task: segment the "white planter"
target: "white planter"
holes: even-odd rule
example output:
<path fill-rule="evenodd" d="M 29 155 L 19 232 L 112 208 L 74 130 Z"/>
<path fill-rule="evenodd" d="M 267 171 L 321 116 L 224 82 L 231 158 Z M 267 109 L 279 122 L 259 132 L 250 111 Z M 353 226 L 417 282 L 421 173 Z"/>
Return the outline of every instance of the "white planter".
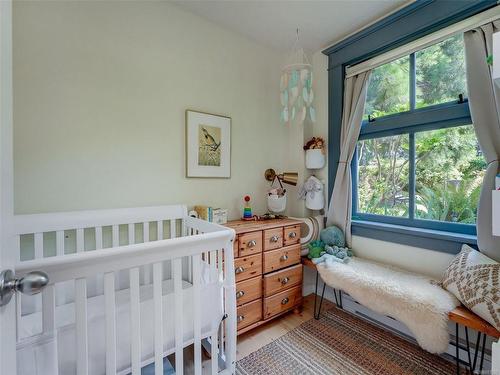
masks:
<path fill-rule="evenodd" d="M 285 211 L 286 207 L 286 192 L 283 196 L 273 195 L 268 195 L 268 207 L 269 211 L 273 212 L 278 213 Z"/>
<path fill-rule="evenodd" d="M 306 168 L 311 169 L 320 169 L 324 167 L 326 159 L 324 154 L 321 149 L 310 149 L 305 151 L 305 162 Z"/>

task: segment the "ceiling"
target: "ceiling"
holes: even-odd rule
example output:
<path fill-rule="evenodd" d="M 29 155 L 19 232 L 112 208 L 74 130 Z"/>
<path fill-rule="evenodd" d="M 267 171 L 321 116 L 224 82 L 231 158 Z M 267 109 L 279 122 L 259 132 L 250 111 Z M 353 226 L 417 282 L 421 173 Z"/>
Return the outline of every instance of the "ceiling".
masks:
<path fill-rule="evenodd" d="M 296 29 L 299 28 L 301 45 L 309 53 L 315 52 L 341 39 L 412 1 L 404 0 L 306 0 L 231 0 L 177 0 L 173 2 L 184 9 L 196 14 L 221 26 L 247 36 L 255 41 L 269 46 L 281 51 L 289 51 L 295 41 Z"/>

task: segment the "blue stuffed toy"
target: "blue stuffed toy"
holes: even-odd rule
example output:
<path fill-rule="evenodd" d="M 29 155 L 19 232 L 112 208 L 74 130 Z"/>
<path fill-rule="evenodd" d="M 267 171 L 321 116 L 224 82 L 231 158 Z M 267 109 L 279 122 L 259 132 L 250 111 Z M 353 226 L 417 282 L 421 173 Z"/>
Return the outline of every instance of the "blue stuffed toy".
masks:
<path fill-rule="evenodd" d="M 324 229 L 320 232 L 320 241 L 317 242 L 324 244 L 324 251 L 320 252 L 316 250 L 312 261 L 316 264 L 323 262 L 327 263 L 334 262 L 346 263 L 351 256 L 353 255 L 352 250 L 345 246 L 345 237 L 343 232 L 336 226 L 332 226 Z M 320 256 L 316 257 L 319 252 Z"/>

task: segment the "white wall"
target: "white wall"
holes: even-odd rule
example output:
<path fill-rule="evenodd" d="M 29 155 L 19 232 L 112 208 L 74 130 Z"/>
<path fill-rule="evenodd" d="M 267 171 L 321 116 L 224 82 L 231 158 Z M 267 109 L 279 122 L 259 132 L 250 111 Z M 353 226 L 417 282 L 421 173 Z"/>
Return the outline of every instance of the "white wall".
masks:
<path fill-rule="evenodd" d="M 271 167 L 280 170 L 288 166 L 290 132 L 279 121 L 279 79 L 282 55 L 182 10 L 167 2 L 97 2 L 91 1 L 69 2 L 15 1 L 14 6 L 14 111 L 15 213 L 26 213 L 183 203 L 190 205 L 201 204 L 230 208 L 230 218 L 239 218 L 242 196 L 252 194 L 255 212 L 266 212 L 264 195 L 267 184 L 263 177 L 264 169 Z M 232 116 L 232 179 L 185 179 L 185 162 L 184 115 L 187 108 Z"/>
<path fill-rule="evenodd" d="M 446 253 L 388 242 L 357 236 L 353 236 L 353 241 L 352 245 L 356 255 L 384 263 L 394 265 L 407 270 L 414 272 L 426 274 L 435 278 L 440 279 L 444 271 L 451 261 L 454 256 Z M 327 59 L 320 51 L 313 55 L 313 68 L 316 79 L 315 104 L 318 115 L 318 120 L 315 125 L 314 132 L 317 136 L 327 137 L 328 131 L 328 88 Z M 321 172 L 322 178 L 328 181 L 327 166 Z M 305 281 L 309 288 L 313 285 L 312 275 Z"/>

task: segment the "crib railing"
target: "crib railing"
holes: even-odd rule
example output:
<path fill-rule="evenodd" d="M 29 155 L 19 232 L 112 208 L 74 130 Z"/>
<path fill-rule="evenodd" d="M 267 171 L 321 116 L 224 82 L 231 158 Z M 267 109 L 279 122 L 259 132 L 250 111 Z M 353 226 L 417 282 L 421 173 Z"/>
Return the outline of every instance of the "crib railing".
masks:
<path fill-rule="evenodd" d="M 173 319 L 175 323 L 174 342 L 175 374 L 183 374 L 184 364 L 184 347 L 193 344 L 193 364 L 188 368 L 193 368 L 195 374 L 201 374 L 202 364 L 202 346 L 210 351 L 211 373 L 233 373 L 236 353 L 236 310 L 234 269 L 232 243 L 235 232 L 224 227 L 186 216 L 186 208 L 182 206 L 166 206 L 133 209 L 81 212 L 65 214 L 31 215 L 16 218 L 15 228 L 19 241 L 20 259 L 27 258 L 16 265 L 16 274 L 20 276 L 32 271 L 42 271 L 48 274 L 50 279 L 49 285 L 43 290 L 41 300 L 42 334 L 57 332 L 56 296 L 57 286 L 74 283 L 74 293 L 76 344 L 76 374 L 89 374 L 89 354 L 87 306 L 89 294 L 87 288 L 89 279 L 98 279 L 97 296 L 101 290 L 104 297 L 105 325 L 105 374 L 117 374 L 117 350 L 116 293 L 125 286 L 116 284 L 122 282 L 121 276 L 126 275 L 130 301 L 130 373 L 139 375 L 144 364 L 141 354 L 141 295 L 140 291 L 141 285 L 152 285 L 153 294 L 154 356 L 150 363 L 154 362 L 155 374 L 163 374 L 164 356 L 172 354 L 164 349 L 163 325 L 167 319 Z M 216 324 L 218 328 L 208 333 L 202 332 L 201 317 L 203 307 L 200 302 L 202 261 L 218 274 L 223 284 L 223 303 L 224 319 Z M 186 342 L 183 330 L 183 284 L 186 280 L 192 287 L 192 310 L 193 337 Z M 165 279 L 172 279 L 175 306 L 173 316 L 164 316 L 162 284 Z M 21 297 L 17 296 L 18 325 L 22 314 Z M 69 231 L 76 233 L 74 247 L 68 246 Z M 30 241 L 22 240 L 22 236 L 31 236 L 33 240 L 30 260 Z M 141 223 L 142 230 L 137 231 L 137 223 Z M 89 242 L 93 242 L 96 246 L 88 246 Z"/>

